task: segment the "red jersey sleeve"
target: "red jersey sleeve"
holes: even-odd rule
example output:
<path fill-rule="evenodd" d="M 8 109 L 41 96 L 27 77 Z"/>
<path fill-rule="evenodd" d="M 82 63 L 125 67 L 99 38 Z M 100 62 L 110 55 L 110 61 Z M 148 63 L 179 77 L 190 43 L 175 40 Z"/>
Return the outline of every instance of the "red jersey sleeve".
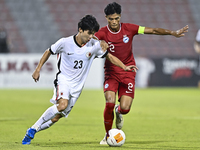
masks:
<path fill-rule="evenodd" d="M 106 38 L 106 29 L 107 31 L 106 27 L 102 27 L 99 31 L 95 33 L 95 36 L 100 40 L 105 40 L 106 42 L 105 36 Z"/>
<path fill-rule="evenodd" d="M 133 34 L 132 35 L 132 36 L 136 35 L 137 33 L 138 35 L 139 25 L 127 23 L 122 24 L 124 25 L 124 29 Z"/>

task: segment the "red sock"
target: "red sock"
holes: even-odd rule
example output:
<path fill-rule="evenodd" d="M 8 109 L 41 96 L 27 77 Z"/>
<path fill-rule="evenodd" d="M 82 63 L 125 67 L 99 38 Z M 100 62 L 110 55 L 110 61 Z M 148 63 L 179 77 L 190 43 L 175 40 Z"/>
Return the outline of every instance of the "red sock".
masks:
<path fill-rule="evenodd" d="M 131 109 L 125 110 L 126 109 L 121 109 L 120 104 L 118 107 L 118 112 L 121 114 L 127 114 L 130 110 Z"/>
<path fill-rule="evenodd" d="M 112 127 L 114 116 L 113 110 L 115 105 L 114 103 L 106 103 L 106 105 L 104 111 L 104 124 L 106 132 L 107 134 L 108 132 Z"/>

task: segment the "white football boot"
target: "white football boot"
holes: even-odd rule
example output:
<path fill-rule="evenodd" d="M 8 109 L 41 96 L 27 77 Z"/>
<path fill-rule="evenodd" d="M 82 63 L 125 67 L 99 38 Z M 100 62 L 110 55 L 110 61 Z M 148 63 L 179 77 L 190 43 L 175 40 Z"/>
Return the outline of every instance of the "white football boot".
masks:
<path fill-rule="evenodd" d="M 100 145 L 107 145 L 107 140 L 106 142 L 107 135 L 106 133 L 103 139 L 100 143 Z"/>
<path fill-rule="evenodd" d="M 122 113 L 121 115 L 118 111 L 118 106 L 120 105 L 115 105 L 115 109 L 116 119 L 116 127 L 117 129 L 121 129 L 123 126 L 124 121 L 123 118 Z"/>

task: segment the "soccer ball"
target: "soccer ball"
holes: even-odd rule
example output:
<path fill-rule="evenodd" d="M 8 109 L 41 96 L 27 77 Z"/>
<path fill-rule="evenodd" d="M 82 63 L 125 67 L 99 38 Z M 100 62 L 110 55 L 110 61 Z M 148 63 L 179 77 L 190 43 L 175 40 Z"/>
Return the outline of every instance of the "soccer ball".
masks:
<path fill-rule="evenodd" d="M 116 147 L 122 146 L 125 142 L 125 137 L 126 139 L 125 134 L 122 130 L 116 129 L 112 129 L 108 131 L 109 137 L 107 137 L 107 143 L 109 146 Z"/>

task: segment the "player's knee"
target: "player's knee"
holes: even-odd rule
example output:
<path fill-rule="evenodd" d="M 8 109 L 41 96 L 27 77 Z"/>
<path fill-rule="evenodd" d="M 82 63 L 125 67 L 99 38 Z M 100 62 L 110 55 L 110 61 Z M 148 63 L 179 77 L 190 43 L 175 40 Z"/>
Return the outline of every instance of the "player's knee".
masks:
<path fill-rule="evenodd" d="M 115 96 L 114 96 L 110 94 L 105 94 L 106 102 L 111 103 L 115 103 Z"/>
<path fill-rule="evenodd" d="M 63 117 L 61 115 L 57 115 L 57 116 L 50 120 L 54 123 L 55 123 L 61 118 Z"/>
<path fill-rule="evenodd" d="M 62 103 L 58 105 L 58 110 L 59 112 L 64 111 L 67 107 L 67 105 Z"/>
<path fill-rule="evenodd" d="M 55 123 L 60 119 L 58 118 L 53 118 L 51 121 L 54 123 Z"/>
<path fill-rule="evenodd" d="M 63 100 L 59 100 L 59 102 L 57 108 L 59 112 L 63 111 L 67 108 L 68 104 L 68 100 L 67 100 L 61 99 Z"/>

